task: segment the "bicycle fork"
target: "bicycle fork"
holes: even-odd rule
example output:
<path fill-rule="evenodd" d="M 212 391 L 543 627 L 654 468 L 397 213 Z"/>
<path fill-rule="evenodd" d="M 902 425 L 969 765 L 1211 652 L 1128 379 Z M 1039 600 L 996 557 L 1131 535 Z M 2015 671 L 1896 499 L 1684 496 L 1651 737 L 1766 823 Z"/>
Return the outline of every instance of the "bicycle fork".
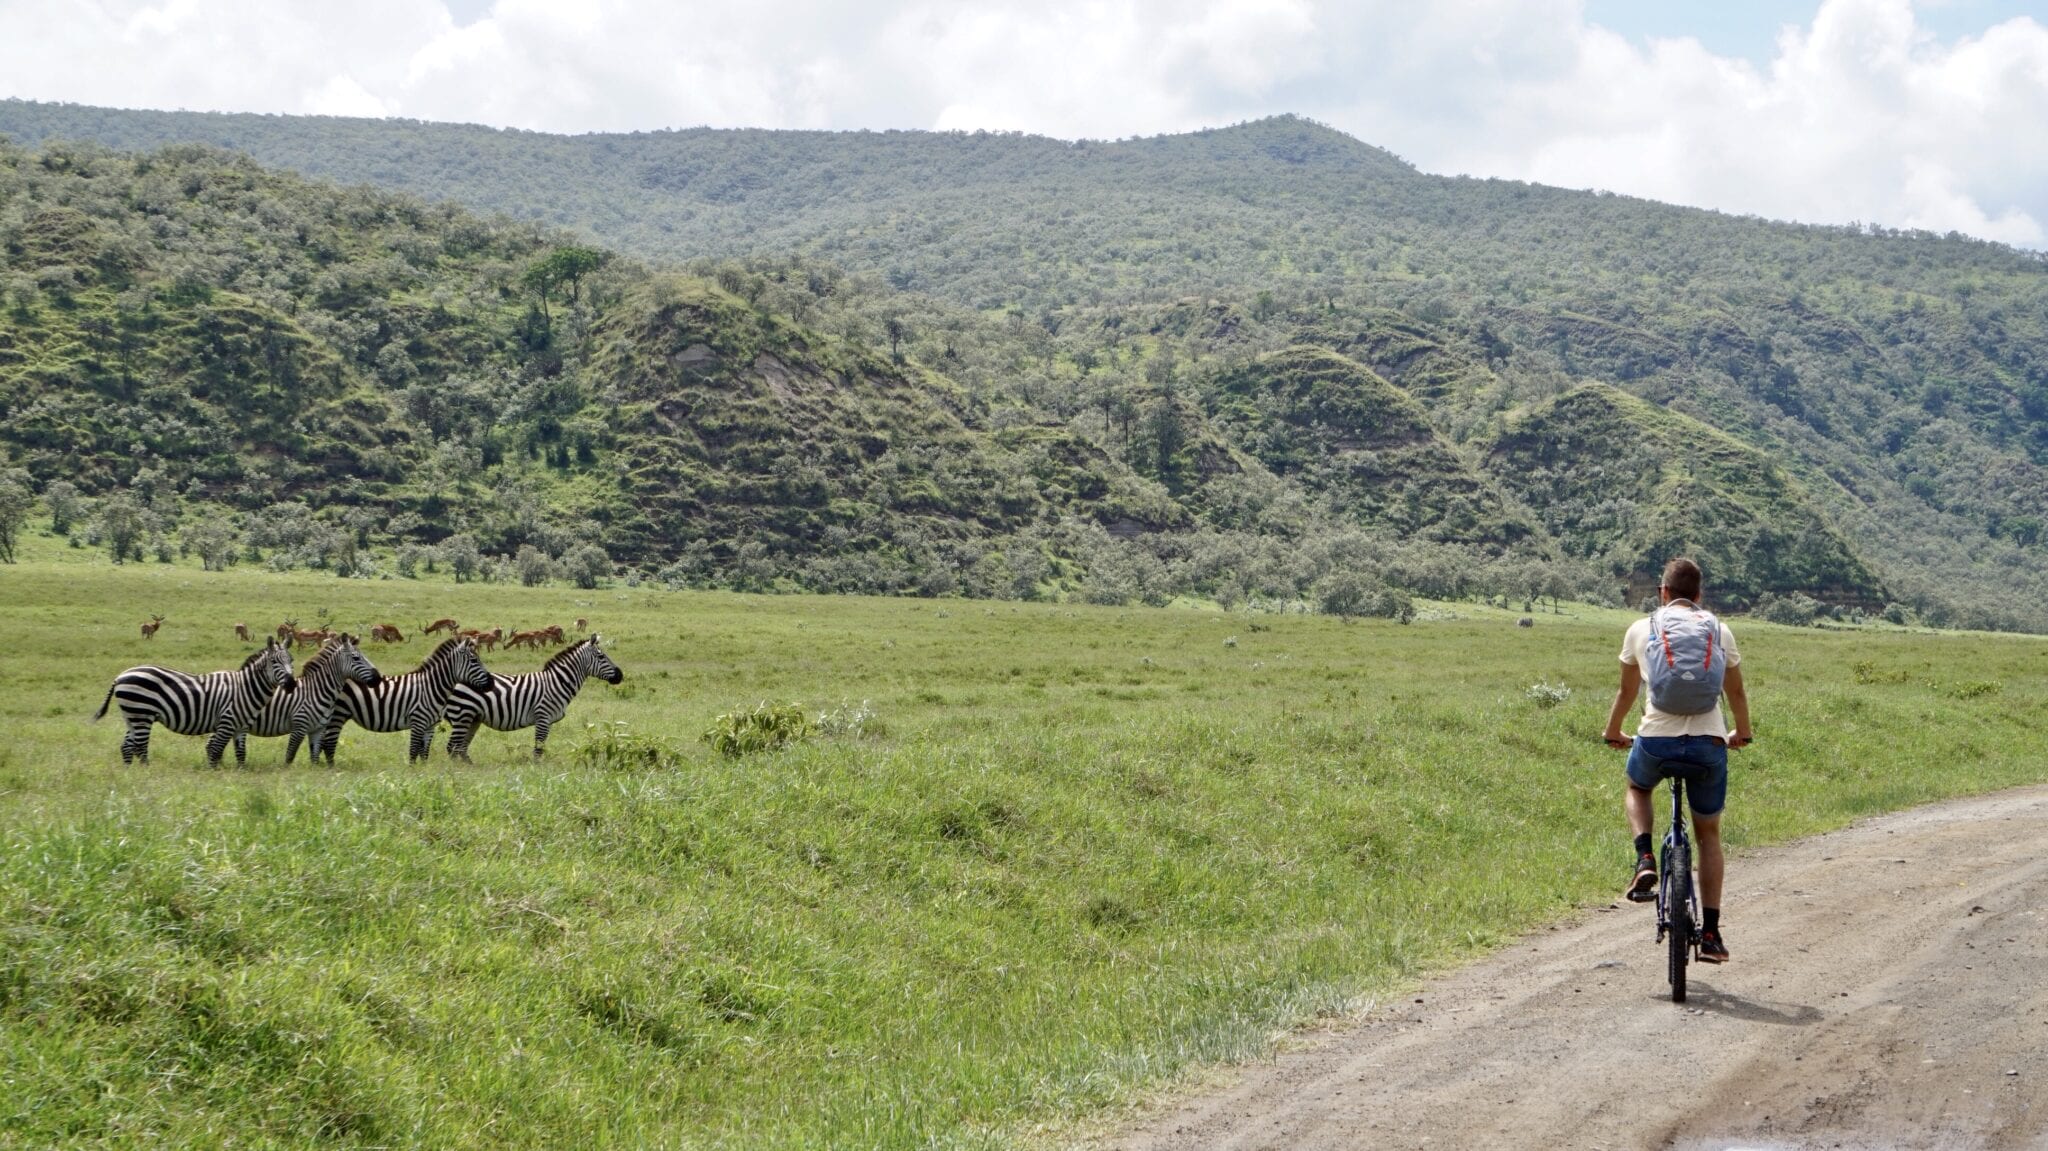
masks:
<path fill-rule="evenodd" d="M 1674 926 L 1674 917 L 1683 921 L 1687 936 L 1683 943 L 1690 949 L 1697 949 L 1700 933 L 1694 889 L 1696 881 L 1690 842 L 1685 830 L 1684 813 L 1683 780 L 1674 777 L 1670 780 L 1672 805 L 1671 821 L 1663 841 L 1660 859 L 1656 942 L 1663 943 Z"/>

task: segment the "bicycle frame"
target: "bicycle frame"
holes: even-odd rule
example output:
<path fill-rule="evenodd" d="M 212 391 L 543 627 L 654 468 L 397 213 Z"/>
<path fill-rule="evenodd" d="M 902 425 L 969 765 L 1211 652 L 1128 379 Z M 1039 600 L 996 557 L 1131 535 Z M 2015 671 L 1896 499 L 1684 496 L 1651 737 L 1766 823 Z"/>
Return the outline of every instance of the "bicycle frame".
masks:
<path fill-rule="evenodd" d="M 1683 780 L 1675 776 L 1669 779 L 1673 814 L 1663 844 L 1657 903 L 1657 942 L 1662 943 L 1670 936 L 1682 931 L 1684 937 L 1672 939 L 1670 975 L 1674 1003 L 1685 1000 L 1685 967 L 1688 961 L 1696 959 L 1700 936 L 1699 900 L 1691 846 L 1687 831 Z"/>

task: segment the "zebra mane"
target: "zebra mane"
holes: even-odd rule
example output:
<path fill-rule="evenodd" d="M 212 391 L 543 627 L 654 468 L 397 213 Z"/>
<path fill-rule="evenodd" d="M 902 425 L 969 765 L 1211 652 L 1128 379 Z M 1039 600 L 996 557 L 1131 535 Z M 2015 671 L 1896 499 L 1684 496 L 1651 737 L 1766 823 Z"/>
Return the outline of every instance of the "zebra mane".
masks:
<path fill-rule="evenodd" d="M 247 656 L 240 666 L 240 670 L 247 671 L 251 669 L 261 660 L 266 657 L 271 649 L 267 646 L 259 649 Z"/>
<path fill-rule="evenodd" d="M 555 670 L 558 665 L 565 665 L 572 660 L 582 648 L 595 642 L 596 636 L 590 636 L 578 641 L 551 656 L 541 667 L 543 673 Z"/>
<path fill-rule="evenodd" d="M 463 637 L 456 636 L 444 639 L 420 664 L 416 670 L 425 670 L 451 658 L 450 654 L 455 647 L 464 641 Z"/>
<path fill-rule="evenodd" d="M 309 678 L 322 669 L 337 656 L 342 642 L 337 638 L 326 641 L 302 666 L 299 673 L 299 679 Z M 284 689 L 289 692 L 291 688 Z"/>

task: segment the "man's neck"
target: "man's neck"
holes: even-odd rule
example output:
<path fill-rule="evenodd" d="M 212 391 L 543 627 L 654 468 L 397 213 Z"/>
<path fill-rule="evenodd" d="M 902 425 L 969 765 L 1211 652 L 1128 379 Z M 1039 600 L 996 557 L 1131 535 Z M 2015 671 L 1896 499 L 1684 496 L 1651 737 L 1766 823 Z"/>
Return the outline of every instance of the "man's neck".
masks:
<path fill-rule="evenodd" d="M 1682 606 L 1698 610 L 1698 604 L 1687 598 L 1674 596 L 1664 602 L 1663 606 Z"/>

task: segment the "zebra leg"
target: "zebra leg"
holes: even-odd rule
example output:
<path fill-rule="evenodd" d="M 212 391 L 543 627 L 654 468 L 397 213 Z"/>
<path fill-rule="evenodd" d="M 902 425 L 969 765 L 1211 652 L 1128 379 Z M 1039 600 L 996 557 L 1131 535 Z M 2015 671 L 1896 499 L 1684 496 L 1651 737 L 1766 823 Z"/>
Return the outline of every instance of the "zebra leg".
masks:
<path fill-rule="evenodd" d="M 148 761 L 148 748 L 151 732 L 152 722 L 148 720 L 130 720 L 120 748 L 122 759 L 125 765 L 136 759 L 146 766 Z"/>
<path fill-rule="evenodd" d="M 429 758 L 431 737 L 434 725 L 430 722 L 424 724 L 416 722 L 410 732 L 408 763 L 424 761 Z"/>
<path fill-rule="evenodd" d="M 313 760 L 316 765 L 323 754 L 330 768 L 335 767 L 335 756 L 341 730 L 346 720 L 337 716 L 324 730 L 317 746 L 313 751 Z"/>
<path fill-rule="evenodd" d="M 470 759 L 468 749 L 477 727 L 477 717 L 466 717 L 451 719 L 451 728 L 446 747 L 448 755 L 453 759 L 468 763 Z"/>
<path fill-rule="evenodd" d="M 551 722 L 543 718 L 537 720 L 535 726 L 535 734 L 533 755 L 536 761 L 541 760 L 544 755 L 544 748 L 551 726 Z"/>
<path fill-rule="evenodd" d="M 214 768 L 220 767 L 227 746 L 232 738 L 232 727 L 222 726 L 211 736 L 206 747 L 207 766 Z"/>
<path fill-rule="evenodd" d="M 289 767 L 293 762 L 297 752 L 302 742 L 305 742 L 303 734 L 294 730 L 289 736 L 285 764 Z M 312 757 L 317 759 L 316 752 Z"/>
<path fill-rule="evenodd" d="M 234 736 L 234 746 L 237 759 L 237 765 L 238 769 L 246 766 L 246 733 L 238 730 Z"/>

